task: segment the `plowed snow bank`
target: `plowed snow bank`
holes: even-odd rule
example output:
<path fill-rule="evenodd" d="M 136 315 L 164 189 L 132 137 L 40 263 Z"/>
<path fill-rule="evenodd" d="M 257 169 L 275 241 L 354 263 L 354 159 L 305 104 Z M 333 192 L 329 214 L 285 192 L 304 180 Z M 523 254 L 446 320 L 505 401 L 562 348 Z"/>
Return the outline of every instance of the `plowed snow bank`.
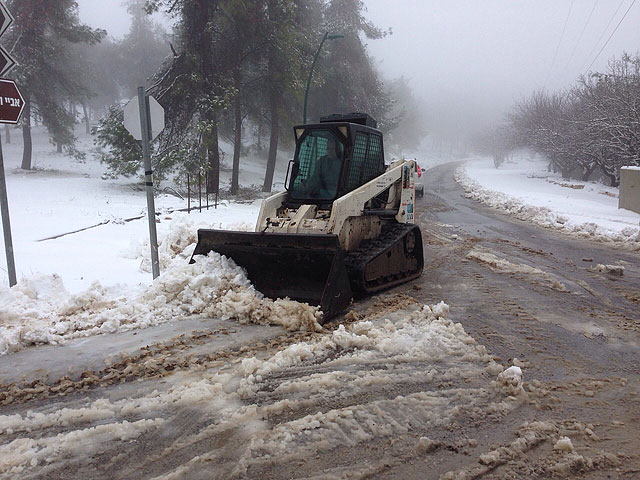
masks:
<path fill-rule="evenodd" d="M 199 229 L 221 229 L 233 231 L 253 231 L 253 225 L 246 222 L 218 222 L 213 224 L 194 215 L 193 216 L 180 212 L 173 212 L 170 217 L 169 230 L 160 237 L 158 244 L 158 253 L 161 272 L 169 267 L 174 259 L 186 249 L 197 242 L 197 233 Z M 152 272 L 151 268 L 149 240 L 145 239 L 126 253 L 127 258 L 141 259 L 140 270 L 146 272 Z"/>
<path fill-rule="evenodd" d="M 466 256 L 467 259 L 471 259 L 489 266 L 493 271 L 510 274 L 520 274 L 531 278 L 538 281 L 543 284 L 558 291 L 567 292 L 568 290 L 564 284 L 550 274 L 538 268 L 523 264 L 516 264 L 497 256 L 491 251 L 487 249 L 483 249 L 476 247 L 469 252 Z"/>
<path fill-rule="evenodd" d="M 599 204 L 604 200 L 611 201 L 610 197 L 601 195 L 598 191 L 569 189 L 543 181 L 534 175 L 527 176 L 512 174 L 505 166 L 501 170 L 489 169 L 481 163 L 475 162 L 467 168 L 461 167 L 455 171 L 455 180 L 465 189 L 467 197 L 514 216 L 521 220 L 530 222 L 546 228 L 557 230 L 584 238 L 613 244 L 633 250 L 640 250 L 640 230 L 637 226 L 638 216 L 632 212 L 628 212 L 623 216 L 618 209 L 615 201 L 605 208 Z M 469 176 L 468 172 L 473 166 L 474 176 L 488 170 L 492 173 L 492 177 L 483 176 L 483 183 L 488 177 L 493 180 L 490 188 Z M 601 207 L 598 214 L 589 211 L 588 199 Z M 548 207 L 534 204 L 547 201 Z M 511 189 L 508 194 L 498 190 Z M 586 198 L 571 198 L 579 194 Z M 524 196 L 524 200 L 515 196 Z"/>
<path fill-rule="evenodd" d="M 194 246 L 190 246 L 179 253 L 164 272 L 146 289 L 132 298 L 116 297 L 106 288 L 96 282 L 86 291 L 77 295 L 69 295 L 58 275 L 52 275 L 23 279 L 13 288 L 0 287 L 0 355 L 34 344 L 56 344 L 72 338 L 148 327 L 193 315 L 200 315 L 263 324 L 281 325 L 289 330 L 315 330 L 320 328 L 318 322 L 320 315 L 318 308 L 286 299 L 274 301 L 264 297 L 250 283 L 243 270 L 230 260 L 214 252 L 196 259 L 194 264 L 187 263 Z"/>

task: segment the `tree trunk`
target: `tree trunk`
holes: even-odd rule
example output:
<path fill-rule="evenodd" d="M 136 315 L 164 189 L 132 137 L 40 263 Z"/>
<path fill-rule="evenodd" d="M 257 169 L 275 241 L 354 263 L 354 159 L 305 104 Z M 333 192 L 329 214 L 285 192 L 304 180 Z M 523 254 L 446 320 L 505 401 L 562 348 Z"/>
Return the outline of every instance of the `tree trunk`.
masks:
<path fill-rule="evenodd" d="M 619 185 L 619 176 L 617 175 L 615 170 L 611 170 L 601 163 L 601 164 L 598 165 L 601 171 L 610 181 L 610 185 L 613 187 L 618 187 Z"/>
<path fill-rule="evenodd" d="M 57 144 L 56 142 L 56 149 L 57 153 L 61 153 L 63 152 L 62 148 L 62 144 L 58 142 Z"/>
<path fill-rule="evenodd" d="M 263 148 L 262 143 L 263 126 L 261 121 L 259 121 L 257 129 L 256 147 L 258 152 L 261 152 Z"/>
<path fill-rule="evenodd" d="M 216 194 L 219 193 L 220 160 L 218 137 L 217 115 L 213 112 L 208 120 L 211 126 L 211 130 L 208 134 L 208 138 L 206 140 L 208 163 L 208 177 L 207 192 Z"/>
<path fill-rule="evenodd" d="M 90 134 L 91 133 L 90 122 L 90 118 L 87 109 L 86 105 L 83 101 L 82 105 L 84 117 L 85 127 L 86 134 Z"/>
<path fill-rule="evenodd" d="M 595 169 L 597 165 L 594 162 L 594 164 L 588 167 L 584 167 L 583 171 L 582 180 L 586 182 L 587 180 L 588 182 L 589 178 Z"/>
<path fill-rule="evenodd" d="M 277 152 L 279 136 L 279 116 L 281 97 L 280 93 L 277 91 L 273 91 L 270 95 L 270 103 L 271 125 L 270 142 L 269 147 L 268 158 L 262 192 L 271 192 L 277 157 Z"/>
<path fill-rule="evenodd" d="M 9 125 L 5 124 L 5 132 L 6 144 L 11 144 L 11 131 Z"/>
<path fill-rule="evenodd" d="M 30 170 L 32 161 L 32 149 L 31 126 L 31 107 L 30 100 L 27 96 L 25 99 L 25 104 L 22 118 L 23 124 L 22 130 L 23 132 L 23 156 L 21 168 L 25 170 Z"/>
<path fill-rule="evenodd" d="M 239 176 L 240 154 L 242 135 L 242 114 L 240 88 L 240 70 L 236 69 L 234 72 L 234 85 L 237 91 L 234 101 L 234 115 L 235 121 L 234 144 L 233 161 L 231 187 L 231 194 L 236 195 L 239 190 Z"/>

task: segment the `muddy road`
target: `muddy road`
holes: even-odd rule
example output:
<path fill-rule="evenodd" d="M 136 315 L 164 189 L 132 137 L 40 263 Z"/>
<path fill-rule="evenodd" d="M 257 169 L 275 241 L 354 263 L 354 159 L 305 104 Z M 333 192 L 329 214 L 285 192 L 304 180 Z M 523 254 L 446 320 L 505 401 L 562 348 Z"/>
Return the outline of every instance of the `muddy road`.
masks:
<path fill-rule="evenodd" d="M 595 436 L 583 436 L 576 448 L 581 455 L 592 458 L 603 452 L 617 454 L 624 458 L 619 467 L 602 469 L 576 468 L 571 474 L 586 478 L 640 478 L 640 357 L 640 253 L 613 249 L 593 242 L 544 229 L 507 217 L 464 197 L 464 193 L 452 178 L 457 164 L 448 164 L 428 171 L 424 201 L 418 205 L 425 240 L 426 272 L 414 296 L 424 302 L 440 298 L 451 306 L 452 317 L 461 322 L 467 332 L 505 364 L 512 363 L 515 357 L 523 365 L 526 381 L 538 381 L 549 394 L 535 400 L 530 396 L 528 407 L 495 428 L 516 431 L 518 421 L 575 422 L 592 425 Z M 553 446 L 540 445 L 517 461 L 498 468 L 490 477 L 513 478 L 545 477 L 545 466 Z M 598 271 L 597 264 L 624 266 L 623 276 Z M 487 442 L 494 444 L 502 443 L 489 432 Z"/>
<path fill-rule="evenodd" d="M 420 280 L 375 297 L 357 301 L 350 312 L 328 324 L 323 332 L 291 334 L 275 327 L 245 326 L 213 319 L 193 319 L 159 327 L 73 341 L 64 346 L 37 347 L 0 358 L 0 478 L 134 478 L 297 479 L 640 478 L 640 263 L 637 255 L 514 221 L 467 199 L 453 179 L 454 165 L 443 165 L 425 173 L 425 198 L 417 203 L 425 247 L 425 274 Z M 621 276 L 596 269 L 598 264 L 625 267 Z"/>

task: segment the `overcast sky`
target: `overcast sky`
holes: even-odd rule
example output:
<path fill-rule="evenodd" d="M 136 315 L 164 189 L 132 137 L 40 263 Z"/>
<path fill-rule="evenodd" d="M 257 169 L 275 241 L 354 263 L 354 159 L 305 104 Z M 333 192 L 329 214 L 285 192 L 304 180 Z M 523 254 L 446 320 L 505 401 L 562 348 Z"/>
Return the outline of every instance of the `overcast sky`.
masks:
<path fill-rule="evenodd" d="M 364 0 L 368 18 L 382 28 L 392 27 L 393 34 L 381 40 L 368 41 L 370 51 L 387 77 L 406 76 L 418 94 L 448 123 L 483 122 L 496 119 L 515 100 L 538 88 L 556 89 L 569 85 L 589 66 L 629 8 L 628 14 L 591 69 L 604 69 L 608 58 L 625 50 L 636 54 L 640 46 L 640 1 L 630 0 Z M 81 18 L 87 23 L 104 28 L 113 36 L 121 37 L 128 30 L 128 18 L 121 0 L 79 0 Z"/>

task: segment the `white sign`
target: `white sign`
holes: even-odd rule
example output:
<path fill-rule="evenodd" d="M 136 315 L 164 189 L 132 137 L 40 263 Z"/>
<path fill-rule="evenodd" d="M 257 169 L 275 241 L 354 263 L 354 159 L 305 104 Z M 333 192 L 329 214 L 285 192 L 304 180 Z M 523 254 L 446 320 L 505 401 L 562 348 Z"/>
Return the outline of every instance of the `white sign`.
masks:
<path fill-rule="evenodd" d="M 140 118 L 140 111 L 138 97 L 136 96 L 125 105 L 124 112 L 124 126 L 132 135 L 137 140 L 142 140 L 142 132 Z M 165 117 L 163 108 L 152 96 L 148 96 L 151 124 L 151 140 L 155 139 L 161 133 L 165 126 Z"/>

